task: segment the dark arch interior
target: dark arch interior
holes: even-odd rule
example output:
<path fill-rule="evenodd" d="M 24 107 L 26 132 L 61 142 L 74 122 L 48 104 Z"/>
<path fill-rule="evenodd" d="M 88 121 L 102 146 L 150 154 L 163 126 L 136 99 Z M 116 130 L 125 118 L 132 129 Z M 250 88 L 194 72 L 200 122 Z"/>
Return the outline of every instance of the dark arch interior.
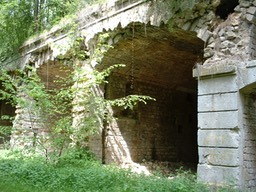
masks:
<path fill-rule="evenodd" d="M 221 19 L 225 19 L 229 16 L 228 15 L 234 12 L 234 8 L 239 4 L 238 0 L 221 0 L 220 4 L 219 5 L 216 10 L 216 15 L 220 17 Z"/>
<path fill-rule="evenodd" d="M 0 149 L 2 144 L 3 145 L 7 144 L 10 139 L 12 123 L 12 121 L 5 117 L 11 117 L 11 118 L 15 116 L 15 107 L 8 103 L 8 101 L 1 100 L 0 103 Z"/>
<path fill-rule="evenodd" d="M 126 64 L 126 67 L 115 70 L 111 76 L 108 83 L 105 94 L 108 99 L 119 98 L 129 94 L 147 95 L 156 99 L 156 101 L 149 101 L 146 105 L 140 104 L 132 111 L 118 108 L 114 109 L 121 135 L 127 144 L 133 161 L 137 162 L 150 161 L 154 161 L 191 162 L 196 164 L 198 160 L 197 143 L 197 82 L 192 76 L 192 69 L 196 62 L 202 60 L 203 41 L 196 37 L 196 34 L 180 30 L 174 30 L 170 32 L 164 27 L 145 26 L 140 24 L 135 24 L 135 26 L 130 26 L 116 34 L 113 38 L 121 38 L 114 46 L 114 48 L 109 50 L 105 56 L 102 64 L 97 68 L 106 67 L 118 63 Z M 108 152 L 112 149 L 104 149 Z M 105 158 L 111 158 L 110 156 Z"/>
<path fill-rule="evenodd" d="M 61 61 L 56 60 L 54 61 L 48 61 L 48 62 L 41 65 L 40 66 L 37 70 L 37 73 L 40 78 L 44 84 L 47 89 L 51 90 L 55 89 L 56 90 L 60 89 L 65 83 L 61 81 L 62 79 L 67 78 L 68 78 L 71 73 L 72 69 L 69 65 L 66 65 L 61 62 Z"/>

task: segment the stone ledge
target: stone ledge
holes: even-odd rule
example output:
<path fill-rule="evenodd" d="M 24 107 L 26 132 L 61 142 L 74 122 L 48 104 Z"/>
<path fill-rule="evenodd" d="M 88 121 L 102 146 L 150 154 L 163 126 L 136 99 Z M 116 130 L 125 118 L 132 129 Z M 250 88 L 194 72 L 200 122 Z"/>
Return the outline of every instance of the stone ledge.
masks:
<path fill-rule="evenodd" d="M 236 73 L 236 67 L 232 65 L 221 64 L 219 65 L 210 66 L 196 65 L 198 66 L 194 69 L 193 70 L 193 77 L 197 77 L 197 78 L 210 76 L 211 77 L 222 75 L 231 75 Z"/>
<path fill-rule="evenodd" d="M 246 63 L 246 68 L 251 68 L 256 67 L 256 60 L 251 61 L 247 62 Z"/>

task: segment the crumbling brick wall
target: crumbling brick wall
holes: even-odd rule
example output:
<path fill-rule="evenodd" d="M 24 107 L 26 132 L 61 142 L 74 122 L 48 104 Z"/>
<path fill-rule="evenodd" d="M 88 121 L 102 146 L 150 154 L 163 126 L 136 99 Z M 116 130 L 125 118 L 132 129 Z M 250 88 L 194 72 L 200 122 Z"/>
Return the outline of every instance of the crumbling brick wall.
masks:
<path fill-rule="evenodd" d="M 245 97 L 244 122 L 244 147 L 243 154 L 244 174 L 244 180 L 246 188 L 250 189 L 251 188 L 255 188 L 256 186 L 256 177 L 255 179 L 256 171 L 256 93 L 254 92 L 252 93 L 245 96 Z"/>
<path fill-rule="evenodd" d="M 137 81 L 132 82 L 133 89 L 128 91 L 131 94 L 145 95 L 150 96 L 156 99 L 156 101 L 150 101 L 145 105 L 141 103 L 132 111 L 119 108 L 114 108 L 114 116 L 117 118 L 109 125 L 106 137 L 106 162 L 117 161 L 132 160 L 136 162 L 142 162 L 143 160 L 178 161 L 186 161 L 193 162 L 197 161 L 196 130 L 196 99 L 195 94 L 176 91 L 149 82 Z M 111 99 L 123 97 L 127 95 L 127 91 L 131 85 L 130 80 L 125 77 L 119 76 L 112 76 L 109 81 L 106 95 L 108 99 Z"/>

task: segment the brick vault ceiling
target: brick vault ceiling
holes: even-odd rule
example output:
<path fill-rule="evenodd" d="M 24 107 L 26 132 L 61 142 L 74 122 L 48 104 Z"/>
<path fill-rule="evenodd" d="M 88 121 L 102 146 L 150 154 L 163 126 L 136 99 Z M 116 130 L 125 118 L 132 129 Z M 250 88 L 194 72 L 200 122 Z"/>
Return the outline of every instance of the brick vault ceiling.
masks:
<path fill-rule="evenodd" d="M 196 90 L 196 82 L 192 75 L 192 69 L 197 61 L 202 59 L 203 42 L 193 34 L 179 30 L 173 31 L 171 34 L 167 29 L 156 27 L 147 27 L 147 31 L 145 34 L 145 28 L 141 26 L 136 28 L 134 33 L 125 34 L 124 38 L 117 43 L 108 51 L 99 67 L 100 68 L 105 68 L 114 64 L 125 64 L 127 67 L 115 70 L 115 73 L 125 76 L 130 79 L 132 74 L 135 80 L 144 81 L 174 89 L 178 89 L 183 88 L 191 90 Z M 63 68 L 63 65 L 56 61 L 45 64 L 38 69 L 38 73 L 41 78 L 49 88 L 60 87 L 53 82 L 58 78 L 55 76 L 66 76 L 71 69 L 67 68 Z"/>
<path fill-rule="evenodd" d="M 196 85 L 195 81 L 192 77 L 192 69 L 196 62 L 200 61 L 202 59 L 203 41 L 197 38 L 195 34 L 193 34 L 179 30 L 177 30 L 171 33 L 166 29 L 155 27 L 147 27 L 147 32 L 142 28 L 136 29 L 134 33 L 127 36 L 121 40 L 111 49 L 107 53 L 103 60 L 102 66 L 106 67 L 113 64 L 117 64 L 121 63 L 126 65 L 126 67 L 116 70 L 115 72 L 128 77 L 132 75 L 136 79 L 143 81 L 150 82 L 171 88 L 181 88 L 194 89 Z"/>

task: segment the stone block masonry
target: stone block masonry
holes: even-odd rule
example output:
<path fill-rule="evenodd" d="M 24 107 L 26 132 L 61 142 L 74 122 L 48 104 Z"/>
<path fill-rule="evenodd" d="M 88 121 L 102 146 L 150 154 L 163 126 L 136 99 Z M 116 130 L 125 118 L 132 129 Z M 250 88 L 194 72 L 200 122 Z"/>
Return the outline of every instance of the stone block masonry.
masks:
<path fill-rule="evenodd" d="M 220 128 L 212 128 L 212 130 L 204 130 L 200 129 L 198 133 L 198 145 L 202 147 L 210 147 L 229 148 L 238 148 L 239 146 L 239 139 L 240 141 L 239 135 L 240 134 L 235 131 L 231 130 L 222 130 L 221 126 Z"/>
<path fill-rule="evenodd" d="M 209 183 L 218 184 L 233 183 L 243 189 L 247 189 L 250 191 L 256 191 L 256 143 L 256 95 L 255 91 L 256 83 L 256 68 L 255 61 L 249 61 L 244 67 L 241 62 L 235 71 L 220 70 L 217 74 L 209 75 L 208 71 L 214 71 L 214 66 L 212 70 L 205 66 L 198 83 L 198 142 L 199 150 L 198 179 Z M 224 69 L 224 65 L 219 67 Z"/>
<path fill-rule="evenodd" d="M 239 185 L 240 176 L 239 173 L 239 163 L 240 165 L 239 156 L 240 134 L 238 120 L 238 101 L 239 95 L 237 91 L 236 77 L 234 76 L 233 71 L 221 70 L 222 76 L 216 79 L 214 76 L 209 76 L 205 78 L 202 75 L 198 83 L 199 90 L 198 91 L 198 137 L 199 155 L 198 174 L 200 180 L 210 183 L 228 183 L 232 181 Z"/>

